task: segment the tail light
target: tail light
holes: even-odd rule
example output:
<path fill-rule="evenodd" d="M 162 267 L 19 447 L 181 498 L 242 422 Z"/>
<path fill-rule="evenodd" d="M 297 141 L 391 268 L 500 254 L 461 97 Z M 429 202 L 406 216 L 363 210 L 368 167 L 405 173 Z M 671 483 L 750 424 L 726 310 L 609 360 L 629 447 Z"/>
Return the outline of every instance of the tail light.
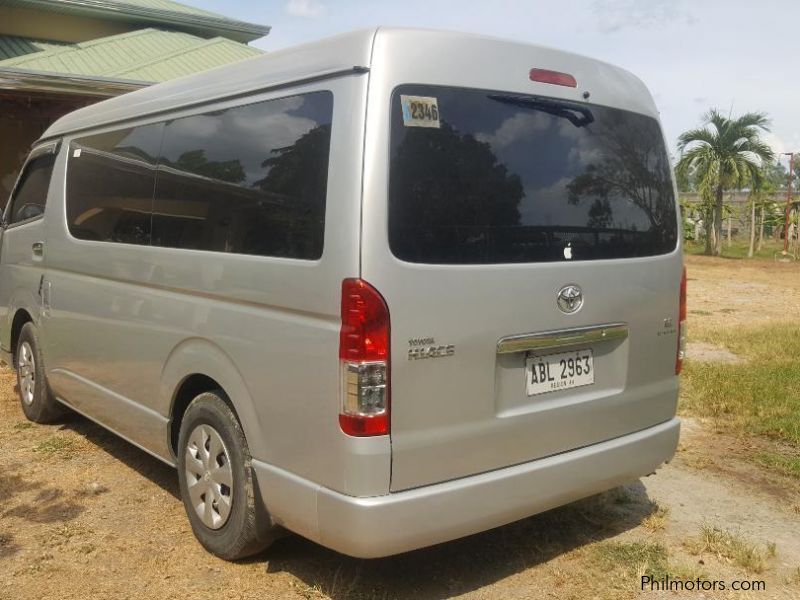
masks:
<path fill-rule="evenodd" d="M 686 270 L 684 266 L 682 273 L 680 288 L 679 313 L 678 334 L 678 344 L 676 360 L 675 373 L 677 376 L 681 373 L 683 361 L 685 356 L 687 336 L 686 317 L 687 319 L 687 302 L 686 298 L 687 284 Z"/>
<path fill-rule="evenodd" d="M 341 407 L 339 421 L 342 431 L 353 436 L 368 436 L 385 435 L 390 432 L 390 394 L 389 377 L 390 355 L 390 319 L 387 305 L 378 291 L 362 279 L 345 279 L 342 284 L 340 346 L 339 350 L 341 374 Z"/>

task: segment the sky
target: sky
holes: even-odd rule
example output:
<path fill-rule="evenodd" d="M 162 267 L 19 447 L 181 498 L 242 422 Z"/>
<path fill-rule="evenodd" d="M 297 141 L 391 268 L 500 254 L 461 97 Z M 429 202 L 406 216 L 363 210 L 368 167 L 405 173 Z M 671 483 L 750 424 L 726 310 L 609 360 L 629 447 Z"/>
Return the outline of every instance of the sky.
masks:
<path fill-rule="evenodd" d="M 467 0 L 183 0 L 189 4 L 246 21 L 271 25 L 270 35 L 252 44 L 265 50 L 275 50 L 356 29 L 378 25 L 420 27 L 480 33 L 568 50 L 606 61 L 632 71 L 646 83 L 656 100 L 670 148 L 674 151 L 679 133 L 700 125 L 703 113 L 713 107 L 734 115 L 752 111 L 766 112 L 772 121 L 772 132 L 765 137 L 777 152 L 800 151 L 800 78 L 795 67 L 800 59 L 800 0 L 561 0 L 497 0 L 474 2 Z"/>

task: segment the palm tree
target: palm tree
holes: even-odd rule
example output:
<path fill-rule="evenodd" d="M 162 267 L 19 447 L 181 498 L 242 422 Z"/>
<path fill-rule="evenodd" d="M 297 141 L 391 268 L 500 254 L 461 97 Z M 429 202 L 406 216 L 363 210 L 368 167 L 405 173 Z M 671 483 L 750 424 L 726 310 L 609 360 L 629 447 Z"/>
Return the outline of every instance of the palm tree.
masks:
<path fill-rule="evenodd" d="M 734 119 L 724 116 L 715 108 L 704 115 L 702 127 L 684 132 L 679 138 L 678 145 L 681 156 L 676 169 L 681 177 L 691 176 L 697 181 L 701 196 L 710 200 L 711 209 L 708 216 L 712 222 L 712 228 L 706 227 L 706 254 L 720 255 L 722 242 L 723 196 L 725 189 L 738 189 L 761 180 L 760 168 L 775 157 L 773 151 L 761 138 L 761 133 L 769 131 L 769 121 L 764 113 L 748 113 Z"/>

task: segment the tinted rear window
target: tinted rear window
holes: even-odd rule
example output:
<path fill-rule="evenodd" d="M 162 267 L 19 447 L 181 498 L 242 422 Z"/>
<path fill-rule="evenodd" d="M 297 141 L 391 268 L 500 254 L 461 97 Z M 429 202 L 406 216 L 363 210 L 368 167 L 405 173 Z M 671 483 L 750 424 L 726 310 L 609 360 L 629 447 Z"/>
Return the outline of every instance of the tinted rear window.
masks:
<path fill-rule="evenodd" d="M 677 245 L 677 221 L 669 160 L 657 121 L 647 116 L 616 109 L 532 96 L 434 86 L 407 85 L 396 88 L 392 102 L 391 158 L 389 190 L 389 240 L 393 254 L 407 262 L 461 264 L 539 262 L 636 257 L 670 253 Z M 411 114 L 409 96 L 421 98 Z"/>

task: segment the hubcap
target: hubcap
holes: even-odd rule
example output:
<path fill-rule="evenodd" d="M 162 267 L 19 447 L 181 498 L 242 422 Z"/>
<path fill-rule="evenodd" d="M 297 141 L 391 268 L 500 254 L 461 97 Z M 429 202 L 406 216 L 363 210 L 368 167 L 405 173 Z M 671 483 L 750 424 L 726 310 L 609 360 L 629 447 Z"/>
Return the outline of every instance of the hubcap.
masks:
<path fill-rule="evenodd" d="M 21 345 L 18 358 L 18 373 L 20 393 L 24 403 L 28 405 L 32 404 L 34 399 L 35 385 L 35 362 L 32 348 L 26 340 Z"/>
<path fill-rule="evenodd" d="M 221 436 L 214 428 L 206 424 L 197 426 L 190 434 L 185 453 L 185 473 L 190 501 L 204 525 L 212 529 L 219 529 L 227 522 L 232 506 L 232 492 L 233 478 L 229 455 Z"/>

